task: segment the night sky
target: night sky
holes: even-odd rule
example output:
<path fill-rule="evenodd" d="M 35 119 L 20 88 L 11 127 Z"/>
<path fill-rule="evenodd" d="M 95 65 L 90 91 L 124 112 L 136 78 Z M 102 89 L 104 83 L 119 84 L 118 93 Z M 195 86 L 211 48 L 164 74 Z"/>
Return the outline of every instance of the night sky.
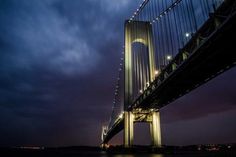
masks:
<path fill-rule="evenodd" d="M 58 146 L 81 145 L 99 145 L 102 125 L 106 124 L 110 117 L 116 80 L 123 43 L 124 20 L 130 17 L 141 1 L 124 0 L 21 0 L 0 0 L 0 146 Z M 163 144 L 176 145 L 182 145 L 208 143 L 227 143 L 236 142 L 236 71 L 235 67 L 167 106 L 161 109 L 162 138 Z M 135 126 L 135 143 L 146 144 L 150 142 L 147 125 L 140 125 Z M 112 142 L 121 144 L 121 133 Z"/>

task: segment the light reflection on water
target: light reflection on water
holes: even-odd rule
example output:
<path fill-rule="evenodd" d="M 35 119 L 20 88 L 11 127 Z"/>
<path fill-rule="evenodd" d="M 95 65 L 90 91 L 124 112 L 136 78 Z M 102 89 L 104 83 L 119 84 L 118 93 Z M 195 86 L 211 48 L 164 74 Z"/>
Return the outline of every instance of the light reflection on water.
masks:
<path fill-rule="evenodd" d="M 167 157 L 161 154 L 108 154 L 105 152 L 101 152 L 101 153 L 100 157 Z"/>
<path fill-rule="evenodd" d="M 161 154 L 149 154 L 151 155 L 145 154 L 138 154 L 130 155 L 132 154 L 126 155 L 128 154 L 124 155 L 126 154 L 122 155 L 115 155 L 112 157 L 138 157 L 142 156 L 153 157 L 165 157 Z"/>
<path fill-rule="evenodd" d="M 148 154 L 150 155 L 146 154 L 138 154 L 130 155 L 132 154 L 126 155 L 128 154 L 124 155 L 126 154 L 122 155 L 115 155 L 111 157 L 145 157 L 143 156 L 148 157 L 165 157 L 161 154 Z"/>
<path fill-rule="evenodd" d="M 193 152 L 174 154 L 153 154 L 143 153 L 127 154 L 116 154 L 108 153 L 104 151 L 105 152 L 100 152 L 100 154 L 95 155 L 97 156 L 92 155 L 91 157 L 226 157 L 224 156 L 231 157 L 236 157 L 236 152 L 227 153 L 217 152 L 213 153 L 215 152 L 208 153 L 210 152 L 205 152 L 199 153 Z M 88 157 L 90 157 L 89 155 Z"/>

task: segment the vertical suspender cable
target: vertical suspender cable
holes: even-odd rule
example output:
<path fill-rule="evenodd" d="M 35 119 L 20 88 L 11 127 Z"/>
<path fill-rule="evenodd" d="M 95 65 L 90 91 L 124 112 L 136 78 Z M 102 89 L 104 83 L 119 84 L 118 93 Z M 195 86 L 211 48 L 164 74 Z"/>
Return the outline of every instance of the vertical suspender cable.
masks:
<path fill-rule="evenodd" d="M 192 34 L 194 26 L 193 25 L 192 21 L 191 14 L 189 6 L 187 2 L 187 0 L 185 0 L 185 4 L 187 13 L 186 17 L 187 15 L 186 19 L 187 17 L 187 21 L 189 25 L 187 26 L 189 26 L 188 30 L 191 32 L 188 32 Z"/>
<path fill-rule="evenodd" d="M 194 24 L 194 28 L 195 32 L 196 32 L 198 28 L 197 27 L 197 23 L 195 11 L 193 7 L 193 5 L 192 0 L 189 0 L 190 6 L 190 11 L 192 14 Z"/>
<path fill-rule="evenodd" d="M 170 43 L 169 43 L 171 46 L 171 52 L 169 52 L 173 57 L 174 55 L 174 46 L 173 42 L 174 44 L 172 33 L 172 25 L 169 23 L 173 20 L 170 20 L 171 13 L 170 12 L 167 16 L 168 29 L 169 29 Z"/>

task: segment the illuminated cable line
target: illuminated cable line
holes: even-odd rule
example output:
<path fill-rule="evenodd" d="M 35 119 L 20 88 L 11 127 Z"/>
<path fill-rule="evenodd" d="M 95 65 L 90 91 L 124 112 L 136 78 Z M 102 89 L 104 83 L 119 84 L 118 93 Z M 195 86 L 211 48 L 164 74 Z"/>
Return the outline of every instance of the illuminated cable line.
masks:
<path fill-rule="evenodd" d="M 137 15 L 138 17 L 139 13 L 140 12 L 141 12 L 146 5 L 149 1 L 150 0 L 143 0 L 143 2 L 138 6 L 140 7 L 136 9 L 136 10 L 131 17 L 129 21 L 129 22 L 135 19 Z"/>
<path fill-rule="evenodd" d="M 149 22 L 154 23 L 156 21 L 160 20 L 163 16 L 168 15 L 166 14 L 179 4 L 182 0 L 177 0 L 168 7 L 157 16 L 152 20 Z"/>
<path fill-rule="evenodd" d="M 124 51 L 122 51 L 122 55 L 120 59 L 120 63 L 119 65 L 120 67 L 118 69 L 118 76 L 116 80 L 117 82 L 116 81 L 114 96 L 112 108 L 112 114 L 111 114 L 108 126 L 109 129 L 112 126 L 116 119 L 117 118 L 118 118 L 116 114 L 117 111 L 119 106 L 116 105 L 119 105 L 118 102 L 119 101 L 120 89 L 121 86 L 120 85 L 121 72 L 123 69 L 123 59 L 124 61 L 123 57 Z M 124 49 L 124 46 L 123 47 Z"/>

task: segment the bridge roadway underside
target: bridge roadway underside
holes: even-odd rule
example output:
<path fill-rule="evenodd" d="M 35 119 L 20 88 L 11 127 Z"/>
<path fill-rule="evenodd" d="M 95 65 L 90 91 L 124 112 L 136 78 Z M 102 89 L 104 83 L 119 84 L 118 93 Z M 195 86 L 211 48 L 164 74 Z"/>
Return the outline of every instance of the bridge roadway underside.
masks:
<path fill-rule="evenodd" d="M 234 13 L 230 18 L 225 21 L 219 28 L 202 43 L 200 47 L 195 50 L 189 57 L 160 84 L 153 92 L 146 97 L 140 103 L 138 107 L 131 106 L 131 110 L 134 108 L 157 108 L 159 109 L 196 88 L 212 79 L 213 78 L 234 66 L 236 62 L 236 16 Z"/>
<path fill-rule="evenodd" d="M 189 92 L 227 70 L 234 66 L 236 62 L 236 15 L 234 14 L 229 18 L 206 40 L 202 42 L 201 46 L 197 49 L 180 65 L 151 93 L 147 96 L 140 102 L 138 106 L 132 105 L 129 110 L 136 108 L 157 108 L 159 109 L 185 94 Z M 124 120 L 120 118 L 120 121 L 111 128 L 108 132 L 103 142 L 106 143 L 114 136 L 124 128 Z"/>
<path fill-rule="evenodd" d="M 114 126 L 108 131 L 107 135 L 104 140 L 103 143 L 107 143 L 110 139 L 122 130 L 124 129 L 124 118 L 120 119 L 120 120 L 116 125 L 112 125 Z"/>

